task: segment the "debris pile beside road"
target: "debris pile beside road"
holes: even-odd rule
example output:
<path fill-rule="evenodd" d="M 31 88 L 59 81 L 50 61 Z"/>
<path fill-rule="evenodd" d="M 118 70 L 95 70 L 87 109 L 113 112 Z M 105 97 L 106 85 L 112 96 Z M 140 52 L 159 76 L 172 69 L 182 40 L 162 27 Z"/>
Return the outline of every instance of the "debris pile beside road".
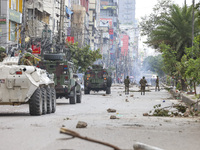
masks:
<path fill-rule="evenodd" d="M 199 112 L 194 110 L 194 108 L 192 107 L 188 108 L 190 107 L 185 106 L 182 104 L 172 104 L 171 106 L 163 107 L 162 109 L 161 104 L 156 104 L 158 105 L 155 105 L 153 110 L 149 111 L 149 113 L 143 113 L 143 116 L 163 116 L 178 117 L 176 116 L 180 117 L 184 117 L 195 116 L 193 115 L 198 116 L 199 114 Z"/>

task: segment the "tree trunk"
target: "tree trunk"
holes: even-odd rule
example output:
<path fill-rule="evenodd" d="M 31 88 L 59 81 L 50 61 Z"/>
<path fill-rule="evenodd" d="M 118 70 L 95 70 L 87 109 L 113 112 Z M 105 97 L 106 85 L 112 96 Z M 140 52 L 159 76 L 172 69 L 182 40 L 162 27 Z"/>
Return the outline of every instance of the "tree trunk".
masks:
<path fill-rule="evenodd" d="M 185 80 L 181 79 L 181 86 L 183 91 L 187 91 L 187 85 Z"/>
<path fill-rule="evenodd" d="M 197 95 L 196 90 L 196 85 L 194 80 L 194 89 L 195 95 Z"/>

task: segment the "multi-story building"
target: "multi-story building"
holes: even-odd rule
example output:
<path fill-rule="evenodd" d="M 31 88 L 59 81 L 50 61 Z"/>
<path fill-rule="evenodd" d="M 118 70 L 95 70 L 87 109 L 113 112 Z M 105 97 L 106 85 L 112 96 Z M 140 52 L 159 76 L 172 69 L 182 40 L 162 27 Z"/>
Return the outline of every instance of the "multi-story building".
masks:
<path fill-rule="evenodd" d="M 71 36 L 74 37 L 74 41 L 79 43 L 79 47 L 85 46 L 83 45 L 89 44 L 90 40 L 89 35 L 89 0 L 71 0 L 72 9 L 73 11 L 73 15 L 71 25 Z"/>
<path fill-rule="evenodd" d="M 100 0 L 90 0 L 89 7 L 89 24 L 90 40 L 90 46 L 92 50 L 96 50 L 96 49 L 100 48 L 101 36 L 102 36 L 101 33 L 98 28 L 99 27 L 99 23 L 100 7 Z"/>
<path fill-rule="evenodd" d="M 14 46 L 17 47 L 20 42 L 20 31 L 22 23 L 22 12 L 23 0 L 0 0 L 0 46 L 2 46 L 6 48 L 7 50 Z"/>
<path fill-rule="evenodd" d="M 117 48 L 117 44 L 119 43 L 116 43 L 118 35 L 117 28 L 118 30 L 118 0 L 101 0 L 100 20 L 100 24 L 99 27 L 102 33 L 103 37 L 103 41 L 101 50 L 103 55 L 103 62 L 106 62 L 106 67 L 108 67 L 115 66 L 115 62 L 116 60 L 115 53 Z"/>
<path fill-rule="evenodd" d="M 135 6 L 136 0 L 119 0 L 119 20 L 120 24 L 134 24 L 135 20 Z"/>

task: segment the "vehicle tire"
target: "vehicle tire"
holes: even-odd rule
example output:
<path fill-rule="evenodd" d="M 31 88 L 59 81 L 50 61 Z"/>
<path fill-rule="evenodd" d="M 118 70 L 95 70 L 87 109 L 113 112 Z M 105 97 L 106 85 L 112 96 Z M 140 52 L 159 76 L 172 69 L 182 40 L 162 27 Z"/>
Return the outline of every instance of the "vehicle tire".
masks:
<path fill-rule="evenodd" d="M 112 83 L 112 81 L 111 77 L 108 77 L 107 82 L 107 86 L 110 87 L 111 87 Z"/>
<path fill-rule="evenodd" d="M 46 92 L 47 98 L 46 96 L 47 100 L 47 112 L 48 114 L 52 112 L 52 101 L 51 90 L 49 86 L 47 89 L 46 87 Z"/>
<path fill-rule="evenodd" d="M 61 54 L 44 54 L 44 59 L 47 60 L 63 60 L 63 55 Z"/>
<path fill-rule="evenodd" d="M 44 116 L 47 112 L 47 100 L 46 89 L 45 88 L 41 88 L 42 92 L 42 103 L 43 101 L 42 108 L 42 113 Z"/>
<path fill-rule="evenodd" d="M 40 88 L 38 87 L 34 93 L 31 97 L 29 103 L 29 109 L 30 115 L 38 116 L 42 114 L 43 109 L 42 108 L 43 104 L 42 99 L 42 92 Z"/>
<path fill-rule="evenodd" d="M 80 103 L 81 103 L 82 97 L 82 92 L 81 89 L 77 95 L 77 101 L 75 102 Z"/>
<path fill-rule="evenodd" d="M 106 89 L 106 94 L 111 94 L 111 89 L 112 88 L 108 87 Z"/>
<path fill-rule="evenodd" d="M 73 96 L 69 98 L 70 104 L 76 104 L 76 97 L 77 99 L 76 92 L 76 87 L 71 91 L 73 92 Z"/>
<path fill-rule="evenodd" d="M 84 94 L 90 94 L 90 90 L 87 88 L 84 89 Z"/>
<path fill-rule="evenodd" d="M 51 91 L 52 101 L 52 113 L 55 113 L 56 109 L 56 95 L 55 88 L 51 87 Z"/>

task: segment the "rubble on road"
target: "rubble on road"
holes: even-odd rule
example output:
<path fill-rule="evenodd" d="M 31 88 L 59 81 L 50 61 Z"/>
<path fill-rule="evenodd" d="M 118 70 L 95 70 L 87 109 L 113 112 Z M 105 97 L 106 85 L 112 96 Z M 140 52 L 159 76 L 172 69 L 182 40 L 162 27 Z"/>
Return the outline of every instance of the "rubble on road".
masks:
<path fill-rule="evenodd" d="M 163 107 L 162 109 L 161 104 L 159 104 L 154 106 L 154 110 L 149 111 L 149 113 L 143 113 L 143 116 L 162 116 L 179 117 L 183 117 L 198 116 L 200 112 L 196 111 L 192 106 L 190 107 L 188 107 L 182 104 L 172 104 L 171 106 Z"/>
<path fill-rule="evenodd" d="M 111 113 L 116 112 L 116 109 L 112 109 L 110 108 L 106 110 L 108 111 L 107 112 Z"/>
<path fill-rule="evenodd" d="M 111 115 L 110 118 L 111 119 L 120 119 L 115 116 L 115 115 Z"/>
<path fill-rule="evenodd" d="M 87 127 L 87 123 L 82 121 L 79 121 L 76 126 L 76 128 L 86 128 Z"/>

